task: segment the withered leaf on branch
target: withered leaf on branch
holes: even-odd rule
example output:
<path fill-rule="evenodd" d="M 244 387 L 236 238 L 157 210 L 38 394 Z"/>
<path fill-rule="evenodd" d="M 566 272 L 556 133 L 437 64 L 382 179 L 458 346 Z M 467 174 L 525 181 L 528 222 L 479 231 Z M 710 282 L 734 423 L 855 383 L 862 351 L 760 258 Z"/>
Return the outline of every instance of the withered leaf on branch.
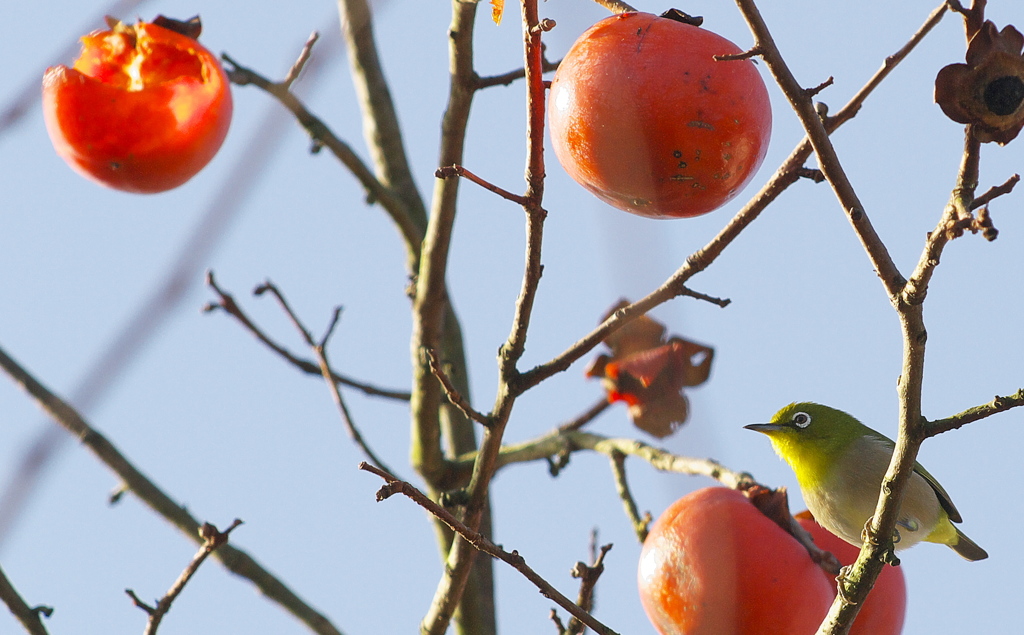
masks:
<path fill-rule="evenodd" d="M 947 116 L 958 123 L 973 124 L 975 136 L 982 142 L 996 142 L 1003 145 L 1014 139 L 1024 126 L 1024 36 L 1011 24 L 1000 30 L 990 21 L 986 21 L 970 40 L 966 55 L 966 63 L 950 64 L 939 71 L 935 84 L 935 101 Z"/>
<path fill-rule="evenodd" d="M 610 402 L 621 401 L 628 405 L 630 418 L 637 427 L 659 438 L 667 437 L 687 420 L 689 412 L 688 400 L 682 392 L 684 387 L 701 385 L 709 378 L 714 349 L 676 336 L 665 339 L 666 326 L 647 316 L 641 316 L 607 337 L 605 343 L 611 350 L 612 355 L 602 354 L 591 363 L 586 372 L 588 377 L 601 379 Z M 623 299 L 609 311 L 605 318 L 629 303 Z"/>

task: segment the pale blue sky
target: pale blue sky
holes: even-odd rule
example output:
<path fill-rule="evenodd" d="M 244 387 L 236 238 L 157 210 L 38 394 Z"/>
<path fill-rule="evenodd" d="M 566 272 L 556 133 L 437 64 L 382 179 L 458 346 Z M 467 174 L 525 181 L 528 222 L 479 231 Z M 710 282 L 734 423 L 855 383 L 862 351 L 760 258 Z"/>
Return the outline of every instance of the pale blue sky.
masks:
<path fill-rule="evenodd" d="M 237 516 L 247 521 L 231 537 L 347 633 L 413 633 L 432 595 L 441 568 L 424 513 L 405 499 L 374 503 L 378 480 L 354 469 L 362 457 L 346 436 L 324 385 L 282 364 L 225 316 L 199 313 L 210 295 L 199 274 L 190 279 L 186 298 L 104 401 L 89 411 L 90 421 L 193 515 L 223 527 Z M 717 347 L 710 383 L 691 392 L 692 421 L 665 446 L 682 455 L 711 456 L 772 486 L 797 486 L 764 437 L 741 429 L 794 400 L 816 400 L 847 410 L 883 432 L 894 434 L 900 351 L 898 324 L 876 277 L 828 187 L 807 181 L 792 187 L 690 286 L 734 301 L 726 310 L 682 298 L 653 312 L 671 331 Z M 266 114 L 284 111 L 256 88 L 235 88 L 235 120 L 223 150 L 203 173 L 178 190 L 147 198 L 104 189 L 71 173 L 49 146 L 38 106 L 0 140 L 0 345 L 58 393 L 71 394 L 85 373 L 158 284 L 255 136 L 268 133 Z M 278 283 L 314 332 L 321 331 L 336 304 L 346 307 L 330 353 L 339 370 L 385 386 L 408 388 L 409 323 L 401 245 L 381 210 L 367 207 L 356 183 L 328 153 L 310 156 L 306 135 L 286 117 L 280 144 L 248 193 L 225 238 L 203 262 L 262 325 L 297 352 L 303 346 L 271 300 L 248 295 L 266 277 Z M 163 594 L 194 552 L 193 544 L 130 496 L 112 509 L 104 501 L 118 481 L 82 448 L 69 443 L 0 551 L 0 565 L 30 603 L 56 606 L 49 632 L 83 635 L 142 632 L 144 616 L 122 593 L 129 586 L 146 600 Z M 1014 492 L 1024 413 L 1012 412 L 927 441 L 920 459 L 945 486 L 965 518 L 962 528 L 992 556 L 969 564 L 944 547 L 924 544 L 902 555 L 910 593 L 906 633 L 1002 632 L 1015 622 L 1023 502 Z M 523 368 L 548 360 L 588 331 L 619 297 L 639 298 L 660 284 L 742 206 L 744 195 L 702 218 L 665 222 L 632 217 L 600 203 L 569 179 L 548 151 L 544 272 Z M 933 74 L 964 55 L 960 20 L 949 16 L 833 140 L 875 226 L 904 274 L 911 269 L 949 194 L 959 161 L 963 128 L 945 118 L 931 100 Z M 1019 293 L 1024 224 L 1018 192 L 991 207 L 1001 237 L 992 244 L 970 235 L 948 246 L 927 299 L 928 350 L 924 411 L 929 418 L 946 416 L 1024 386 L 1024 308 Z M 636 543 L 602 456 L 577 455 L 557 480 L 540 464 L 513 466 L 498 475 L 493 488 L 497 541 L 521 555 L 566 595 L 576 596 L 569 568 L 585 556 L 591 527 L 614 546 L 597 591 L 597 617 L 621 633 L 653 633 L 635 597 Z M 466 334 L 474 404 L 488 410 L 496 387 L 495 351 L 507 335 L 522 270 L 522 210 L 468 183 L 462 186 L 449 286 Z M 801 2 L 765 3 L 765 19 L 802 84 L 836 79 L 820 97 L 836 110 L 923 21 L 937 2 Z M 377 36 L 419 185 L 431 188 L 447 79 L 448 4 L 391 0 L 378 6 Z M 272 77 L 282 77 L 311 30 L 337 28 L 334 2 L 175 2 L 147 2 L 140 15 L 203 16 L 204 44 Z M 204 566 L 160 628 L 162 633 L 304 633 L 306 628 L 212 561 Z M 76 38 L 101 2 L 4 3 L 0 52 L 8 62 L 0 104 L 40 76 L 57 50 Z M 482 92 L 474 103 L 465 166 L 507 189 L 522 191 L 524 159 L 524 88 L 519 83 Z M 584 379 L 582 362 L 521 398 L 507 431 L 509 442 L 529 439 L 578 414 L 599 395 L 599 385 Z M 296 88 L 334 131 L 363 153 L 361 124 L 343 56 L 336 56 L 315 88 L 300 80 Z M 348 405 L 367 439 L 388 462 L 408 476 L 406 409 L 347 391 Z M 502 633 L 552 633 L 547 600 L 515 572 L 498 563 L 498 610 Z M 0 378 L 0 486 L 45 424 L 33 403 Z M 493 75 L 522 65 L 518 12 L 512 3 L 502 26 L 493 25 L 482 10 L 476 38 L 477 71 Z M 680 494 L 712 483 L 700 478 L 661 474 L 632 460 L 627 466 L 639 507 L 656 515 Z M 540 6 L 559 26 L 545 37 L 553 60 L 607 11 L 581 0 L 553 0 Z M 746 194 L 759 187 L 802 137 L 794 116 L 766 75 L 775 108 L 775 131 L 767 159 Z M 744 48 L 751 38 L 732 3 L 699 2 L 681 7 Z M 984 147 L 981 190 L 1023 170 L 1022 140 L 1004 148 Z M 644 438 L 617 405 L 593 425 L 597 433 Z M 1024 7 L 1010 0 L 993 0 L 987 14 L 999 24 L 1024 22 Z M 11 616 L 0 611 L 0 632 L 19 632 Z M 666 7 L 637 1 L 638 7 L 658 13 Z"/>

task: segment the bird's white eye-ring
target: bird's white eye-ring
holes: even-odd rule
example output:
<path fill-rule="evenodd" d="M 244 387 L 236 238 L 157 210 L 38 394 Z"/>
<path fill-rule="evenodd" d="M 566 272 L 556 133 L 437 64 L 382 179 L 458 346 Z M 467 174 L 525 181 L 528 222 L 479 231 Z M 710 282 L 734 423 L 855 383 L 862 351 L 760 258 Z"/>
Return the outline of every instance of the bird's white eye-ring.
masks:
<path fill-rule="evenodd" d="M 796 412 L 791 419 L 791 422 L 797 427 L 802 429 L 808 427 L 810 424 L 812 419 L 810 415 L 804 412 Z"/>

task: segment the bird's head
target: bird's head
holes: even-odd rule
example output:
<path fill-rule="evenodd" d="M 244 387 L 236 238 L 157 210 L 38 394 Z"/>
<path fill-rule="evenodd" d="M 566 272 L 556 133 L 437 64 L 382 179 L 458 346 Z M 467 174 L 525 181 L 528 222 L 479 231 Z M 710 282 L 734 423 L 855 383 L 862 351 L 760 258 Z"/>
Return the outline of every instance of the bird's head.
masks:
<path fill-rule="evenodd" d="M 804 402 L 790 404 L 777 412 L 772 418 L 770 423 L 748 425 L 744 428 L 763 433 L 769 437 L 777 454 L 793 467 L 799 479 L 804 473 L 819 473 L 836 460 L 851 443 L 864 434 L 865 428 L 859 421 L 845 412 L 816 403 Z"/>

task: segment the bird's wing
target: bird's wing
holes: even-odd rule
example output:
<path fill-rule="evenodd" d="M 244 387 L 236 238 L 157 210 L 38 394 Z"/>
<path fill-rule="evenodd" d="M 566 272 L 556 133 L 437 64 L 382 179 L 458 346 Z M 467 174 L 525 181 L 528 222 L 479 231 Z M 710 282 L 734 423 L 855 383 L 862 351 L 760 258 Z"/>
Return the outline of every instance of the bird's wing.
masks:
<path fill-rule="evenodd" d="M 933 476 L 924 469 L 920 464 L 915 462 L 915 471 L 925 479 L 935 492 L 941 506 L 946 512 L 949 518 L 953 522 L 958 523 L 962 522 L 962 517 L 954 505 L 949 495 Z"/>

